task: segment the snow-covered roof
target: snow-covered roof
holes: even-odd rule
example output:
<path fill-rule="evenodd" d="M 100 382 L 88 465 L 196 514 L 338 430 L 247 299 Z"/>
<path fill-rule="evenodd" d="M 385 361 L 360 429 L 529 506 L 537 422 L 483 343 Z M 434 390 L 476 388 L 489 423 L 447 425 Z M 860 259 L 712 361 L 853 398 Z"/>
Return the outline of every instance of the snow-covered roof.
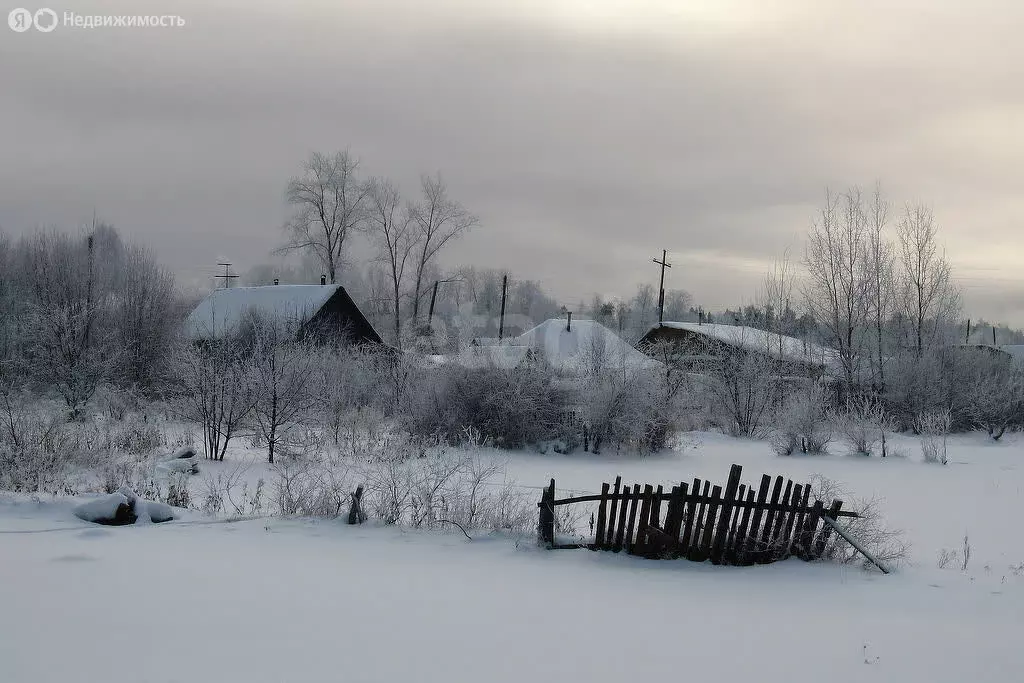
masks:
<path fill-rule="evenodd" d="M 689 322 L 665 322 L 660 325 L 667 328 L 689 331 L 749 351 L 764 353 L 781 360 L 810 363 L 831 368 L 838 366 L 838 356 L 834 350 L 796 338 L 745 326 Z"/>
<path fill-rule="evenodd" d="M 1013 360 L 1017 365 L 1024 366 L 1024 345 L 1002 345 L 997 347 L 1001 350 L 1009 354 Z"/>
<path fill-rule="evenodd" d="M 533 349 L 539 353 L 555 368 L 568 371 L 580 371 L 596 365 L 607 369 L 646 369 L 660 367 L 660 363 L 624 341 L 608 328 L 593 320 L 573 320 L 567 331 L 566 319 L 550 319 L 514 338 L 513 344 Z"/>
<path fill-rule="evenodd" d="M 208 339 L 221 337 L 234 331 L 250 311 L 276 324 L 301 326 L 320 310 L 342 285 L 281 285 L 215 289 L 190 313 L 185 322 L 185 332 L 193 339 Z"/>

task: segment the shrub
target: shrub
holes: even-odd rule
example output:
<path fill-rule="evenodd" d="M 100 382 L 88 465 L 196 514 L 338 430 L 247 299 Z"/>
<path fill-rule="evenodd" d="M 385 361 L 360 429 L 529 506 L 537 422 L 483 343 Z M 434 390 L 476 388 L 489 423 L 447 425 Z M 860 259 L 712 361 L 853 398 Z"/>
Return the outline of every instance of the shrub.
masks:
<path fill-rule="evenodd" d="M 899 567 L 907 558 L 910 547 L 902 530 L 889 528 L 884 521 L 878 499 L 852 499 L 836 481 L 817 475 L 811 479 L 811 498 L 824 501 L 839 499 L 846 502 L 845 509 L 858 513 L 859 517 L 840 517 L 839 523 L 847 534 L 853 538 L 878 560 L 891 568 Z M 838 534 L 833 533 L 822 557 L 844 564 L 860 563 L 866 568 L 871 566 L 870 561 Z"/>
<path fill-rule="evenodd" d="M 773 448 L 779 455 L 790 455 L 798 449 L 803 453 L 814 454 L 825 453 L 833 435 L 832 426 L 826 418 L 826 406 L 823 391 L 816 387 L 806 394 L 798 394 L 790 397 L 779 412 L 776 419 L 776 426 L 769 438 Z"/>
<path fill-rule="evenodd" d="M 940 463 L 944 465 L 948 464 L 947 442 L 952 420 L 949 409 L 926 411 L 917 417 L 916 426 L 920 436 L 921 447 L 924 461 L 928 463 Z"/>
<path fill-rule="evenodd" d="M 849 401 L 845 412 L 833 414 L 832 418 L 835 430 L 853 453 L 871 456 L 881 444 L 883 458 L 887 455 L 885 436 L 885 431 L 890 425 L 882 403 L 866 397 Z"/>
<path fill-rule="evenodd" d="M 525 367 L 507 370 L 491 366 L 479 369 L 468 369 L 454 365 L 420 372 L 406 398 L 405 427 L 414 435 L 436 437 L 455 444 L 468 427 L 498 447 L 518 448 L 558 436 L 570 405 L 570 393 L 546 365 L 532 364 Z"/>

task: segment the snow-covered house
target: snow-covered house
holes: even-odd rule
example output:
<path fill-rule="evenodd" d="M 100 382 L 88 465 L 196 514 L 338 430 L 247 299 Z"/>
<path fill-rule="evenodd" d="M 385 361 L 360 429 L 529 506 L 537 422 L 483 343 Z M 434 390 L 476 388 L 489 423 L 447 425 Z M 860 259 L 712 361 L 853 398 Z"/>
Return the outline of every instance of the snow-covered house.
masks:
<path fill-rule="evenodd" d="M 531 349 L 536 356 L 544 359 L 555 369 L 573 374 L 599 368 L 605 370 L 652 370 L 661 367 L 661 363 L 643 353 L 622 339 L 614 332 L 595 320 L 585 320 L 549 319 L 515 338 L 511 343 L 516 346 Z"/>
<path fill-rule="evenodd" d="M 1012 367 L 1020 370 L 1024 370 L 1024 345 L 1002 345 L 980 344 L 961 344 L 957 347 L 966 351 L 979 352 L 989 354 L 1009 360 Z"/>
<path fill-rule="evenodd" d="M 664 322 L 651 328 L 642 339 L 639 347 L 651 349 L 659 342 L 693 345 L 697 350 L 693 357 L 721 354 L 730 351 L 737 351 L 765 356 L 791 365 L 793 374 L 818 377 L 840 373 L 841 367 L 838 355 L 835 351 L 811 342 L 746 326 L 690 322 Z"/>
<path fill-rule="evenodd" d="M 215 289 L 185 319 L 185 333 L 195 341 L 222 339 L 236 333 L 247 317 L 254 314 L 295 331 L 297 339 L 315 331 L 318 337 L 325 340 L 383 343 L 381 338 L 342 286 L 325 284 L 321 285 L 279 285 Z"/>

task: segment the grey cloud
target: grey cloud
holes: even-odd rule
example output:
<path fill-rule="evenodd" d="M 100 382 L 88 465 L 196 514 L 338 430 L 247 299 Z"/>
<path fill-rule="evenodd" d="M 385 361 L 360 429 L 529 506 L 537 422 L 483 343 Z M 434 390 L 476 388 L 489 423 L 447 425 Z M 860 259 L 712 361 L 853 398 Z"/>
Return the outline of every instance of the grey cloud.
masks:
<path fill-rule="evenodd" d="M 1003 254 L 1024 248 L 1010 208 L 1024 143 L 1008 112 L 1021 112 L 1024 55 L 1010 27 L 1024 12 L 1017 4 L 992 2 L 987 14 L 974 3 L 865 4 L 838 14 L 817 3 L 795 2 L 774 21 L 751 20 L 712 31 L 636 11 L 637 20 L 603 28 L 552 19 L 540 3 L 494 9 L 495 4 L 390 2 L 261 6 L 147 2 L 80 4 L 138 14 L 142 5 L 187 16 L 187 28 L 160 32 L 76 32 L 0 37 L 0 72 L 6 91 L 0 126 L 15 131 L 0 162 L 0 225 L 17 230 L 39 223 L 76 223 L 96 206 L 127 233 L 151 244 L 185 277 L 204 273 L 217 254 L 247 265 L 264 260 L 279 238 L 284 183 L 311 149 L 353 148 L 369 173 L 388 173 L 411 190 L 420 171 L 442 170 L 456 195 L 482 217 L 484 226 L 451 249 L 449 261 L 509 268 L 522 277 L 541 280 L 567 301 L 631 287 L 653 276 L 649 258 L 666 247 L 688 266 L 672 270 L 673 286 L 688 288 L 711 307 L 751 299 L 761 278 L 756 264 L 769 262 L 807 228 L 824 187 L 884 180 L 894 198 L 933 203 L 949 244 L 969 254 L 973 206 L 1004 206 L 986 213 L 984 228 Z M 737 16 L 757 16 L 758 4 L 737 4 Z M 1007 289 L 993 278 L 978 285 L 994 292 Z M 976 296 L 978 307 L 995 306 L 997 297 Z"/>

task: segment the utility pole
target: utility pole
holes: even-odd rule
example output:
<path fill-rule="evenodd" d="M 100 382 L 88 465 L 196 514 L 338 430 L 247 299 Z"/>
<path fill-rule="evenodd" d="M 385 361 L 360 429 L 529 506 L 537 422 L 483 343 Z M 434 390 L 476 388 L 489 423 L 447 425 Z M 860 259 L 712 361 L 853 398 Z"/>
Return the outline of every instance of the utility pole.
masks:
<path fill-rule="evenodd" d="M 661 266 L 661 270 L 659 290 L 659 325 L 662 324 L 664 315 L 664 297 L 665 293 L 664 286 L 665 268 L 669 268 L 672 266 L 667 261 L 667 251 L 663 250 L 662 260 L 660 261 L 656 258 L 652 259 L 654 263 Z"/>
<path fill-rule="evenodd" d="M 504 321 L 506 306 L 507 284 L 508 276 L 507 275 L 503 275 L 502 296 L 501 300 L 499 324 L 498 337 L 499 342 L 503 339 Z"/>
<path fill-rule="evenodd" d="M 224 274 L 215 276 L 215 279 L 224 279 L 224 288 L 230 288 L 230 279 L 238 278 L 239 276 L 235 274 L 230 274 L 229 267 L 233 264 L 221 262 L 221 263 L 216 264 L 224 267 Z"/>

